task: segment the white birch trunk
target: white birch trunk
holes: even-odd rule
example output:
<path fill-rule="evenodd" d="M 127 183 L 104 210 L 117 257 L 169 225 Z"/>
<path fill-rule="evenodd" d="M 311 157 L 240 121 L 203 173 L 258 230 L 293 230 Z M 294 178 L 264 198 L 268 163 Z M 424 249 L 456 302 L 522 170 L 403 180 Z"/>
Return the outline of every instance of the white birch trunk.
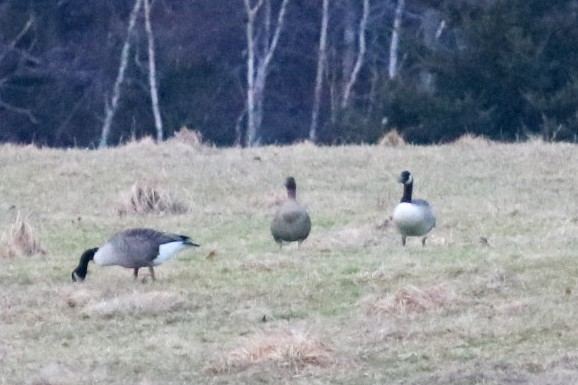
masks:
<path fill-rule="evenodd" d="M 145 26 L 148 42 L 149 81 L 151 97 L 151 101 L 155 124 L 156 131 L 157 143 L 163 142 L 163 125 L 159 106 L 158 89 L 156 74 L 156 66 L 155 55 L 154 36 L 150 20 L 150 0 L 144 0 Z"/>
<path fill-rule="evenodd" d="M 254 138 L 256 130 L 255 125 L 255 88 L 254 84 L 255 76 L 255 43 L 254 30 L 256 15 L 264 0 L 260 0 L 254 7 L 251 7 L 250 0 L 244 0 L 245 7 L 247 15 L 246 35 L 247 43 L 247 102 L 247 124 L 245 145 L 249 146 L 249 138 Z"/>
<path fill-rule="evenodd" d="M 347 83 L 343 92 L 341 107 L 343 110 L 349 106 L 352 89 L 356 82 L 360 71 L 364 63 L 366 48 L 365 34 L 367 27 L 367 23 L 369 15 L 370 5 L 369 0 L 363 0 L 363 14 L 360 22 L 358 34 L 358 42 L 359 46 L 356 61 Z"/>
<path fill-rule="evenodd" d="M 405 6 L 405 0 L 398 0 L 395 12 L 393 29 L 392 34 L 391 43 L 390 41 L 389 59 L 388 74 L 390 79 L 394 79 L 397 75 L 398 71 L 398 64 L 399 36 L 400 32 L 403 13 Z"/>
<path fill-rule="evenodd" d="M 263 4 L 263 0 L 260 0 L 255 6 L 251 6 L 250 0 L 244 0 L 245 7 L 247 14 L 247 25 L 246 29 L 247 47 L 247 127 L 245 144 L 249 147 L 258 145 L 259 141 L 259 134 L 263 117 L 264 92 L 270 64 L 277 46 L 280 34 L 283 28 L 286 11 L 289 0 L 283 0 L 279 12 L 277 19 L 277 23 L 272 38 L 270 35 L 270 8 L 268 8 L 265 17 L 264 27 L 266 32 L 263 36 L 259 52 L 257 52 L 257 37 L 255 33 L 255 24 L 258 12 Z M 267 0 L 267 7 L 270 7 L 269 0 Z"/>
<path fill-rule="evenodd" d="M 142 0 L 135 0 L 133 8 L 131 12 L 125 40 L 121 53 L 121 57 L 118 74 L 113 89 L 113 94 L 110 103 L 107 101 L 105 104 L 105 117 L 102 129 L 101 137 L 99 145 L 99 148 L 103 148 L 107 146 L 110 132 L 111 124 L 118 107 L 118 102 L 120 98 L 121 88 L 128 62 L 128 56 L 130 48 L 130 40 L 132 32 L 134 28 L 137 16 L 142 5 Z"/>
<path fill-rule="evenodd" d="M 321 98 L 324 70 L 326 63 L 327 47 L 326 49 L 327 41 L 327 34 L 329 15 L 329 0 L 323 0 L 322 20 L 320 33 L 319 48 L 316 76 L 312 117 L 309 133 L 309 138 L 312 142 L 316 142 L 317 138 L 317 130 Z"/>

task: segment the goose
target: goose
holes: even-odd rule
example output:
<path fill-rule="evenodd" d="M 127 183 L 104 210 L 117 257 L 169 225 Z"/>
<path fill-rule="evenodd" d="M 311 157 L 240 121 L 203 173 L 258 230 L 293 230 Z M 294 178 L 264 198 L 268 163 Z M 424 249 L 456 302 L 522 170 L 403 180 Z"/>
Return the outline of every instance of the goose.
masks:
<path fill-rule="evenodd" d="M 298 203 L 296 199 L 296 183 L 294 177 L 287 177 L 285 183 L 288 197 L 281 205 L 276 212 L 270 227 L 271 233 L 275 241 L 281 247 L 283 242 L 293 242 L 297 241 L 299 246 L 309 235 L 311 228 L 311 220 L 307 209 Z"/>
<path fill-rule="evenodd" d="M 398 180 L 405 187 L 401 201 L 396 206 L 393 212 L 392 219 L 398 230 L 401 235 L 402 245 L 405 246 L 406 242 L 406 237 L 411 236 L 423 236 L 421 245 L 425 246 L 427 235 L 436 225 L 436 218 L 429 203 L 422 199 L 412 200 L 413 182 L 413 175 L 408 171 L 403 171 Z"/>
<path fill-rule="evenodd" d="M 145 228 L 133 228 L 116 233 L 102 246 L 88 249 L 81 255 L 78 267 L 71 274 L 72 282 L 83 281 L 87 275 L 89 262 L 92 260 L 97 264 L 104 266 L 115 265 L 134 269 L 134 278 L 137 279 L 139 269 L 148 266 L 153 282 L 155 278 L 153 266 L 157 266 L 169 260 L 179 251 L 187 247 L 199 247 L 189 237 Z"/>

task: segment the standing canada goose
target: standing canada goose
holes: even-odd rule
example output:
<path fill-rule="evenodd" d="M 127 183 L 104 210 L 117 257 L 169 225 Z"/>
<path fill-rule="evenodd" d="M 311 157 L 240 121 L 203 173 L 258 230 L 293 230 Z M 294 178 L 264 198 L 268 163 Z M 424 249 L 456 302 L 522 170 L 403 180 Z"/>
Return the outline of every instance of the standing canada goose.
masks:
<path fill-rule="evenodd" d="M 104 266 L 115 265 L 134 269 L 134 279 L 138 277 L 138 270 L 142 267 L 148 267 L 153 281 L 155 277 L 153 267 L 169 260 L 179 251 L 188 246 L 198 247 L 199 245 L 191 241 L 190 237 L 143 228 L 136 228 L 122 231 L 115 234 L 102 246 L 86 250 L 81 256 L 78 267 L 73 271 L 71 276 L 73 282 L 85 280 L 88 270 L 88 264 L 92 259 L 97 264 Z"/>
<path fill-rule="evenodd" d="M 294 177 L 287 177 L 285 184 L 289 198 L 281 204 L 275 215 L 271 225 L 271 232 L 275 241 L 281 248 L 282 242 L 293 242 L 297 241 L 299 245 L 308 237 L 311 229 L 311 221 L 308 211 L 296 201 L 296 183 Z"/>
<path fill-rule="evenodd" d="M 421 244 L 425 246 L 427 235 L 436 225 L 436 218 L 429 203 L 424 200 L 412 200 L 413 181 L 413 177 L 409 171 L 403 171 L 399 177 L 398 181 L 404 185 L 404 190 L 402 198 L 399 204 L 395 207 L 392 218 L 398 230 L 402 237 L 402 245 L 405 246 L 406 242 L 406 237 L 411 236 L 423 236 Z"/>

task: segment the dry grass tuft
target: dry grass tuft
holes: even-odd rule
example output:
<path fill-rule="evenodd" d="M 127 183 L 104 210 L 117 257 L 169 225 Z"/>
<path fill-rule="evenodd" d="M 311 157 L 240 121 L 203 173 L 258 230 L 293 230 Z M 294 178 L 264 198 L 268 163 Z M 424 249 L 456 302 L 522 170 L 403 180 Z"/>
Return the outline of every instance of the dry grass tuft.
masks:
<path fill-rule="evenodd" d="M 396 129 L 392 129 L 382 136 L 378 142 L 379 146 L 393 147 L 402 146 L 406 144 L 406 143 L 403 137 Z"/>
<path fill-rule="evenodd" d="M 185 306 L 186 302 L 183 296 L 178 293 L 163 291 L 150 291 L 152 292 L 139 293 L 137 292 L 86 305 L 83 309 L 83 314 L 90 316 L 99 316 L 107 318 L 129 314 L 146 314 L 150 315 L 159 314 L 165 314 L 173 311 L 182 310 Z"/>
<path fill-rule="evenodd" d="M 46 252 L 40 243 L 34 229 L 18 214 L 15 222 L 11 227 L 8 233 L 4 233 L 0 242 L 0 257 L 5 258 L 12 258 L 22 256 L 45 255 Z"/>
<path fill-rule="evenodd" d="M 216 363 L 209 364 L 204 370 L 209 373 L 216 374 L 243 370 L 249 367 L 262 364 L 273 364 L 278 367 L 292 369 L 301 369 L 308 366 L 318 366 L 323 367 L 333 362 L 332 349 L 318 338 L 302 331 L 292 330 L 286 330 L 270 333 L 262 333 L 243 339 L 241 346 L 228 352 Z"/>
<path fill-rule="evenodd" d="M 442 284 L 423 289 L 410 285 L 399 290 L 394 294 L 378 300 L 366 303 L 366 312 L 369 314 L 402 314 L 427 311 L 444 306 L 454 301 L 457 297 L 455 291 L 450 286 Z"/>
<path fill-rule="evenodd" d="M 159 215 L 172 214 L 182 214 L 188 212 L 188 208 L 185 204 L 174 199 L 169 192 L 160 190 L 149 181 L 137 181 L 131 188 L 122 200 L 121 206 L 118 212 L 120 216 L 132 213 L 139 214 L 155 214 Z"/>
<path fill-rule="evenodd" d="M 184 144 L 193 147 L 197 149 L 202 148 L 204 145 L 202 138 L 202 133 L 197 130 L 192 130 L 184 126 L 179 129 L 181 130 L 175 132 L 173 137 L 169 140 L 171 141 Z"/>
<path fill-rule="evenodd" d="M 465 147 L 486 147 L 491 145 L 492 141 L 481 136 L 477 136 L 470 133 L 466 133 L 451 143 L 453 144 Z"/>

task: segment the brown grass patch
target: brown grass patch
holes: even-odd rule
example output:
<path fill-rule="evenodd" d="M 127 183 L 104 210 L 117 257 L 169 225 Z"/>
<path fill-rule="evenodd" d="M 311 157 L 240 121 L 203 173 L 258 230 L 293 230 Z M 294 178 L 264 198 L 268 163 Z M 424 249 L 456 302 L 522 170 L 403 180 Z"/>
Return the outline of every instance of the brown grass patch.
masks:
<path fill-rule="evenodd" d="M 366 303 L 366 312 L 369 314 L 402 314 L 427 311 L 444 306 L 454 301 L 457 297 L 455 291 L 448 285 L 443 284 L 421 289 L 412 285 L 400 289 L 394 294 L 378 300 Z"/>
<path fill-rule="evenodd" d="M 392 129 L 386 133 L 379 139 L 378 143 L 380 146 L 393 147 L 402 146 L 406 144 L 406 143 L 403 137 L 396 129 Z"/>
<path fill-rule="evenodd" d="M 295 370 L 310 366 L 326 366 L 333 361 L 332 351 L 329 346 L 318 338 L 302 331 L 291 330 L 266 333 L 260 333 L 243 339 L 240 346 L 226 353 L 215 363 L 210 363 L 204 370 L 209 373 L 216 374 L 243 370 L 249 367 L 262 364 L 273 364 L 278 367 Z"/>
<path fill-rule="evenodd" d="M 175 214 L 182 214 L 188 212 L 188 207 L 183 203 L 175 199 L 169 192 L 160 190 L 151 181 L 137 181 L 125 195 L 122 199 L 121 206 L 118 211 L 119 215 L 133 214 L 154 214 L 158 215 Z"/>
<path fill-rule="evenodd" d="M 111 317 L 128 314 L 163 314 L 173 311 L 182 310 L 185 306 L 186 302 L 183 296 L 175 292 L 157 291 L 142 293 L 133 293 L 86 305 L 83 309 L 83 315 L 92 316 Z"/>
<path fill-rule="evenodd" d="M 19 214 L 8 232 L 3 234 L 0 243 L 0 257 L 5 258 L 12 258 L 22 256 L 44 255 L 47 253 L 42 246 L 34 229 Z"/>

